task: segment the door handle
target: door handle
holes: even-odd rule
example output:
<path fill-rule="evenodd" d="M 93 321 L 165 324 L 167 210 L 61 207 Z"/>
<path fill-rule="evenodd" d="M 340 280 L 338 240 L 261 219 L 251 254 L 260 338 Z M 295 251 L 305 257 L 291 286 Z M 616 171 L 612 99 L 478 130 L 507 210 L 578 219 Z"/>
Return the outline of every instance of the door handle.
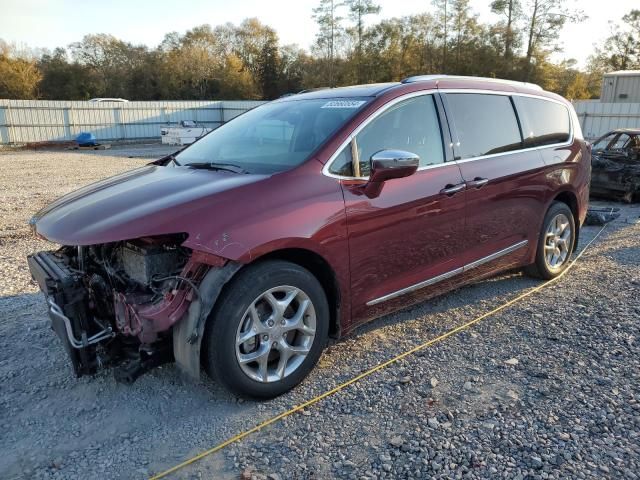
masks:
<path fill-rule="evenodd" d="M 466 183 L 466 184 L 469 188 L 473 187 L 477 189 L 481 188 L 489 182 L 489 179 L 485 178 L 477 177 L 472 181 Z"/>
<path fill-rule="evenodd" d="M 448 184 L 445 187 L 445 188 L 440 191 L 440 193 L 449 196 L 451 196 L 463 190 L 467 187 L 466 183 L 461 183 L 456 185 Z"/>

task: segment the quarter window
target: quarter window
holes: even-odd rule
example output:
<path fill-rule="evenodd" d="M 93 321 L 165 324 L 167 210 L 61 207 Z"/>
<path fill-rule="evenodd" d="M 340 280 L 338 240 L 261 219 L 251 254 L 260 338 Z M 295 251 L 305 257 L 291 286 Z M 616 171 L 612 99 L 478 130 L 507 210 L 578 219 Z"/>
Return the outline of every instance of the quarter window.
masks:
<path fill-rule="evenodd" d="M 456 156 L 462 159 L 511 151 L 522 148 L 522 141 L 517 119 L 510 98 L 504 95 L 455 93 L 457 94 L 447 94 L 448 103 L 460 144 L 457 149 Z"/>
<path fill-rule="evenodd" d="M 420 157 L 420 166 L 434 165 L 444 162 L 444 153 L 441 130 L 434 100 L 432 95 L 424 95 L 402 101 L 386 110 L 365 127 L 356 137 L 360 171 L 360 177 L 367 177 L 370 173 L 370 159 L 373 154 L 382 150 L 390 149 L 407 151 L 416 154 Z M 352 160 L 352 147 L 349 143 L 336 158 L 329 169 L 331 173 L 344 176 L 354 176 Z"/>
<path fill-rule="evenodd" d="M 570 126 L 569 111 L 565 106 L 558 103 L 542 99 L 529 97 L 515 96 L 514 99 L 522 124 L 525 147 L 531 147 L 548 145 L 567 142 L 570 137 Z"/>

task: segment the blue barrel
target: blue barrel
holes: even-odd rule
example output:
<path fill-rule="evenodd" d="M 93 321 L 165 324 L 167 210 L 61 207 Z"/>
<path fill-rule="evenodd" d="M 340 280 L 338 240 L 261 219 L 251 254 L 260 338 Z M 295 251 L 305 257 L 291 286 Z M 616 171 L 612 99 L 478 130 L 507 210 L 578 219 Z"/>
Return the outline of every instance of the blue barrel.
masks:
<path fill-rule="evenodd" d="M 76 142 L 81 146 L 94 146 L 97 144 L 95 135 L 89 132 L 81 132 L 76 138 Z"/>

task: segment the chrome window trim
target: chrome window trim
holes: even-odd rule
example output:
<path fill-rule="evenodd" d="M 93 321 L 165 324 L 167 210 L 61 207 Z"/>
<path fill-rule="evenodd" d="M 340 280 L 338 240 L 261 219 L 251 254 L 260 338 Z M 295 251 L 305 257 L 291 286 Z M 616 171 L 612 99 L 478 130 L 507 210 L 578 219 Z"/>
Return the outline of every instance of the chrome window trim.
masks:
<path fill-rule="evenodd" d="M 353 131 L 336 150 L 325 164 L 322 171 L 325 176 L 342 180 L 362 180 L 367 181 L 369 177 L 364 177 L 344 176 L 332 173 L 328 170 L 337 157 L 342 151 L 352 140 L 356 136 L 370 123 L 387 110 L 402 101 L 417 97 L 429 95 L 433 95 L 437 93 L 437 89 L 429 89 L 409 93 L 395 98 L 384 105 L 358 125 Z M 443 162 L 442 164 L 430 165 L 418 168 L 418 171 L 439 166 L 453 162 Z"/>
<path fill-rule="evenodd" d="M 558 100 L 540 95 L 524 93 L 474 89 L 441 89 L 440 93 L 451 93 L 458 94 L 462 93 L 481 94 L 493 94 L 505 96 L 516 96 L 534 98 L 551 102 L 563 106 L 567 112 L 570 122 L 570 136 L 568 141 L 552 144 L 534 147 L 522 148 L 505 152 L 478 156 L 462 159 L 455 160 L 456 163 L 462 163 L 518 153 L 551 148 L 566 147 L 572 145 L 575 140 L 573 118 L 571 112 L 566 104 Z M 518 113 L 516 109 L 516 114 Z"/>
<path fill-rule="evenodd" d="M 570 137 L 568 141 L 559 143 L 541 146 L 525 148 L 504 152 L 473 157 L 465 159 L 451 161 L 420 167 L 416 171 L 421 171 L 456 164 L 519 153 L 550 148 L 556 148 L 567 147 L 573 144 L 575 140 L 575 134 L 574 117 L 566 104 L 559 100 L 536 94 L 513 92 L 495 90 L 473 89 L 434 89 L 416 91 L 403 95 L 392 100 L 379 109 L 357 126 L 354 130 L 336 150 L 322 168 L 322 175 L 341 180 L 367 181 L 370 177 L 342 176 L 329 171 L 330 167 L 337 157 L 342 151 L 360 131 L 376 118 L 394 105 L 404 100 L 425 95 L 432 95 L 436 93 L 451 93 L 490 94 L 506 96 L 517 96 L 535 98 L 555 103 L 564 107 L 567 111 L 570 121 Z"/>
<path fill-rule="evenodd" d="M 453 277 L 459 274 L 463 273 L 518 250 L 528 244 L 528 240 L 524 240 L 475 261 L 445 273 L 404 288 L 369 301 L 365 305 L 372 306 L 386 301 L 440 282 Z"/>

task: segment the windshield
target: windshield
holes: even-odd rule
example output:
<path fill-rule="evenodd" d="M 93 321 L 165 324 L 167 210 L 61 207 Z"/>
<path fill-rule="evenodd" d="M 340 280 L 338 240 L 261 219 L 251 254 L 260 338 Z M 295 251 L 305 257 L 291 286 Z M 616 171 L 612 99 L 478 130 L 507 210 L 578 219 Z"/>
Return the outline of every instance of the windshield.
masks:
<path fill-rule="evenodd" d="M 175 156 L 178 164 L 184 166 L 209 164 L 230 165 L 250 173 L 274 173 L 290 169 L 304 162 L 316 148 L 322 144 L 350 118 L 368 102 L 369 98 L 355 98 L 299 100 L 269 103 L 251 110 L 216 129 Z"/>

